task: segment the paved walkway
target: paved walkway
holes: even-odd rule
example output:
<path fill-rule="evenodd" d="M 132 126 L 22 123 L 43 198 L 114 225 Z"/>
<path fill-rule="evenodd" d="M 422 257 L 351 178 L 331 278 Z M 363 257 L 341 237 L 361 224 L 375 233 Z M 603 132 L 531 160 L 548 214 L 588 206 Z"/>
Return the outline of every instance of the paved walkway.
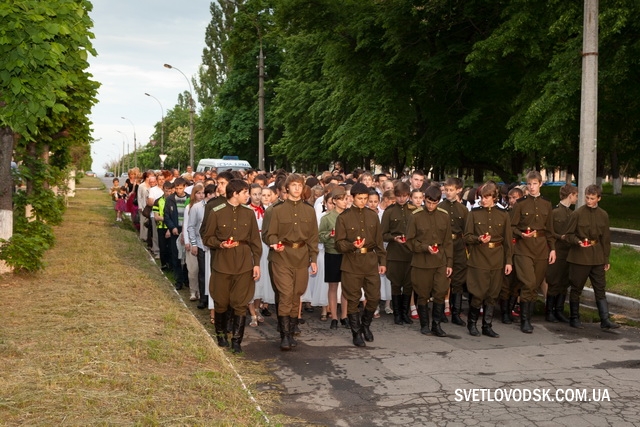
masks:
<path fill-rule="evenodd" d="M 257 328 L 249 328 L 243 346 L 247 358 L 266 362 L 279 380 L 283 392 L 281 412 L 301 420 L 297 425 L 359 426 L 421 425 L 533 425 L 537 426 L 566 425 L 640 425 L 640 406 L 636 403 L 640 390 L 640 330 L 630 327 L 623 327 L 614 332 L 601 331 L 598 324 L 587 324 L 584 330 L 575 330 L 566 325 L 546 323 L 539 315 L 534 317 L 534 334 L 528 335 L 520 332 L 518 326 L 494 322 L 494 329 L 502 336 L 498 339 L 470 336 L 465 328 L 449 324 L 442 326 L 450 335 L 447 339 L 420 335 L 418 324 L 394 326 L 392 317 L 384 314 L 372 324 L 375 341 L 362 350 L 352 345 L 350 331 L 342 328 L 336 331 L 329 330 L 329 322 L 320 322 L 315 312 L 302 327 L 303 332 L 297 349 L 281 353 L 273 316 Z M 543 401 L 533 394 L 527 402 L 528 392 L 539 394 Z M 557 401 L 561 399 L 582 401 Z"/>

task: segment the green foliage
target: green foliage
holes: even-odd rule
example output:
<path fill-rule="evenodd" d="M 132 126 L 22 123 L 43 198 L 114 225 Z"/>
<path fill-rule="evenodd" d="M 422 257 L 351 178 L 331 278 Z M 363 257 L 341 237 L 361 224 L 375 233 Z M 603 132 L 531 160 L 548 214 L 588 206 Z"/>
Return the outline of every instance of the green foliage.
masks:
<path fill-rule="evenodd" d="M 15 272 L 35 272 L 45 267 L 43 260 L 44 253 L 53 245 L 54 239 L 53 231 L 51 226 L 43 222 L 37 221 L 31 221 L 21 225 L 17 232 L 8 240 L 0 239 L 0 260 L 4 261 L 13 268 Z M 16 217 L 14 221 L 18 221 L 21 219 Z"/>

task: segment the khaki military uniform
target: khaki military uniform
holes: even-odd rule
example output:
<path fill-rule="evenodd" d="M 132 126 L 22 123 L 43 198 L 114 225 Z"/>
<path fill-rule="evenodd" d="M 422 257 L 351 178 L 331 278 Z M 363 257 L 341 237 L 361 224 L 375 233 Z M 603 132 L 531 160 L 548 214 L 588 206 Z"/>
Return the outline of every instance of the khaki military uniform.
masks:
<path fill-rule="evenodd" d="M 560 202 L 552 212 L 553 224 L 553 234 L 556 240 L 556 259 L 555 263 L 548 266 L 546 276 L 546 280 L 549 286 L 548 291 L 548 296 L 556 296 L 561 294 L 565 295 L 569 285 L 569 266 L 567 260 L 568 253 L 571 246 L 566 239 L 566 236 L 569 224 L 569 219 L 573 211 L 570 207 L 564 206 Z"/>
<path fill-rule="evenodd" d="M 386 266 L 386 251 L 383 246 L 381 225 L 377 214 L 367 207 L 361 209 L 353 206 L 339 215 L 336 222 L 335 236 L 336 248 L 343 256 L 341 265 L 342 277 L 342 291 L 348 302 L 348 314 L 358 313 L 358 304 L 363 288 L 367 302 L 365 310 L 373 313 L 379 304 L 381 283 L 378 266 Z M 363 249 L 357 249 L 353 243 L 359 238 L 366 239 Z"/>
<path fill-rule="evenodd" d="M 284 252 L 270 251 L 270 257 L 272 265 L 272 276 L 279 294 L 278 315 L 297 318 L 300 298 L 306 290 L 308 282 L 310 263 L 316 263 L 318 254 L 318 231 L 315 211 L 312 206 L 302 200 L 298 201 L 287 200 L 282 203 L 276 204 L 272 209 L 266 226 L 266 214 L 263 223 L 263 227 L 267 230 L 263 240 L 268 246 L 280 243 L 284 244 Z"/>
<path fill-rule="evenodd" d="M 411 275 L 413 287 L 418 296 L 418 305 L 427 305 L 430 298 L 433 297 L 434 303 L 443 305 L 449 286 L 445 268 L 453 266 L 453 246 L 449 212 L 439 208 L 431 212 L 422 207 L 413 211 L 407 232 L 407 244 L 413 254 L 411 264 Z M 434 254 L 429 253 L 428 246 L 438 245 L 438 252 Z"/>
<path fill-rule="evenodd" d="M 282 200 L 278 200 L 278 201 L 268 207 L 265 211 L 263 219 L 261 235 L 262 240 L 266 243 L 266 237 L 274 207 L 284 202 Z M 274 293 L 274 301 L 277 309 L 279 302 L 279 294 L 273 278 L 271 257 L 274 251 L 270 246 L 267 256 L 268 266 L 268 270 L 270 281 L 271 286 Z"/>
<path fill-rule="evenodd" d="M 593 287 L 596 301 L 606 299 L 605 289 L 606 285 L 605 265 L 609 264 L 609 260 L 611 245 L 611 240 L 608 214 L 599 207 L 593 208 L 583 205 L 574 212 L 570 217 L 565 240 L 571 245 L 567 258 L 570 265 L 570 273 L 571 286 L 570 301 L 575 302 L 579 300 L 588 277 Z M 581 246 L 585 239 L 590 243 L 588 247 Z"/>
<path fill-rule="evenodd" d="M 463 292 L 463 286 L 466 281 L 467 271 L 467 251 L 462 237 L 465 229 L 466 221 L 470 211 L 458 201 L 450 201 L 445 199 L 437 206 L 448 212 L 450 216 L 453 245 L 453 268 L 450 285 L 452 293 L 458 294 Z"/>
<path fill-rule="evenodd" d="M 412 253 L 406 244 L 400 243 L 395 240 L 395 237 L 404 235 L 406 237 L 408 224 L 411 212 L 417 208 L 408 202 L 403 205 L 394 204 L 386 208 L 382 216 L 381 227 L 382 225 L 382 237 L 384 242 L 389 242 L 386 248 L 387 254 L 387 270 L 386 274 L 391 283 L 392 295 L 411 295 L 412 291 L 411 277 L 410 277 Z"/>
<path fill-rule="evenodd" d="M 512 265 L 512 239 L 510 218 L 507 212 L 494 206 L 490 208 L 479 207 L 473 209 L 467 219 L 464 234 L 464 240 L 469 250 L 469 257 L 467 265 L 467 284 L 469 292 L 473 295 L 471 305 L 476 308 L 480 308 L 484 304 L 493 306 L 500 293 L 504 275 L 503 271 L 506 264 Z M 482 243 L 478 238 L 487 232 L 491 237 L 490 242 Z"/>
<path fill-rule="evenodd" d="M 210 210 L 207 220 L 206 231 L 203 237 L 203 244 L 215 250 L 212 255 L 212 273 L 209 286 L 210 294 L 213 298 L 216 313 L 224 313 L 231 306 L 236 316 L 246 316 L 246 307 L 253 297 L 255 289 L 255 284 L 253 278 L 253 268 L 260 265 L 260 259 L 262 252 L 262 247 L 256 219 L 252 209 L 242 205 L 234 206 L 224 203 Z M 231 238 L 240 245 L 232 248 L 222 248 L 221 243 Z"/>
<path fill-rule="evenodd" d="M 555 250 L 555 238 L 553 234 L 552 209 L 550 202 L 542 197 L 525 196 L 518 201 L 513 208 L 512 223 L 512 233 L 516 239 L 514 251 L 514 263 L 518 279 L 522 283 L 521 298 L 522 302 L 534 302 L 537 298 L 537 292 L 544 279 L 548 265 L 549 250 Z M 527 230 L 535 233 L 533 237 L 522 237 Z"/>

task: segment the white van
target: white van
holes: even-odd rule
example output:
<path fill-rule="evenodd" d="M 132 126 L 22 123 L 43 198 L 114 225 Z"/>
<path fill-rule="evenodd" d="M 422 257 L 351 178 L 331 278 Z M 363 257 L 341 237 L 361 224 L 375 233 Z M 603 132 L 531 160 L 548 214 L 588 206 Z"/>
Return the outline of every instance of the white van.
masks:
<path fill-rule="evenodd" d="M 230 169 L 235 171 L 241 169 L 245 170 L 253 168 L 247 160 L 227 159 L 201 159 L 198 164 L 196 171 L 199 172 L 204 172 L 211 169 L 215 169 L 219 172 L 225 171 Z"/>

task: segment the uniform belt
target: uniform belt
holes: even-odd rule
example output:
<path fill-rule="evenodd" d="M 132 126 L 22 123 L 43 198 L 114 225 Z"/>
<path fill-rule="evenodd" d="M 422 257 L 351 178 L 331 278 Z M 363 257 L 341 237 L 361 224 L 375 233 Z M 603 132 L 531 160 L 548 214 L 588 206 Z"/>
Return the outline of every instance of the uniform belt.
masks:
<path fill-rule="evenodd" d="M 281 243 L 285 246 L 286 246 L 290 247 L 294 249 L 300 248 L 306 245 L 306 242 L 303 241 L 299 242 L 289 242 L 285 241 Z"/>
<path fill-rule="evenodd" d="M 455 240 L 462 237 L 462 234 L 460 233 L 457 234 L 453 233 L 452 234 L 452 240 Z"/>
<path fill-rule="evenodd" d="M 356 253 L 358 253 L 365 254 L 369 252 L 368 248 L 364 247 L 362 248 L 357 248 L 353 251 Z"/>
<path fill-rule="evenodd" d="M 488 242 L 487 245 L 490 249 L 495 248 L 501 247 L 502 246 L 502 242 Z"/>

